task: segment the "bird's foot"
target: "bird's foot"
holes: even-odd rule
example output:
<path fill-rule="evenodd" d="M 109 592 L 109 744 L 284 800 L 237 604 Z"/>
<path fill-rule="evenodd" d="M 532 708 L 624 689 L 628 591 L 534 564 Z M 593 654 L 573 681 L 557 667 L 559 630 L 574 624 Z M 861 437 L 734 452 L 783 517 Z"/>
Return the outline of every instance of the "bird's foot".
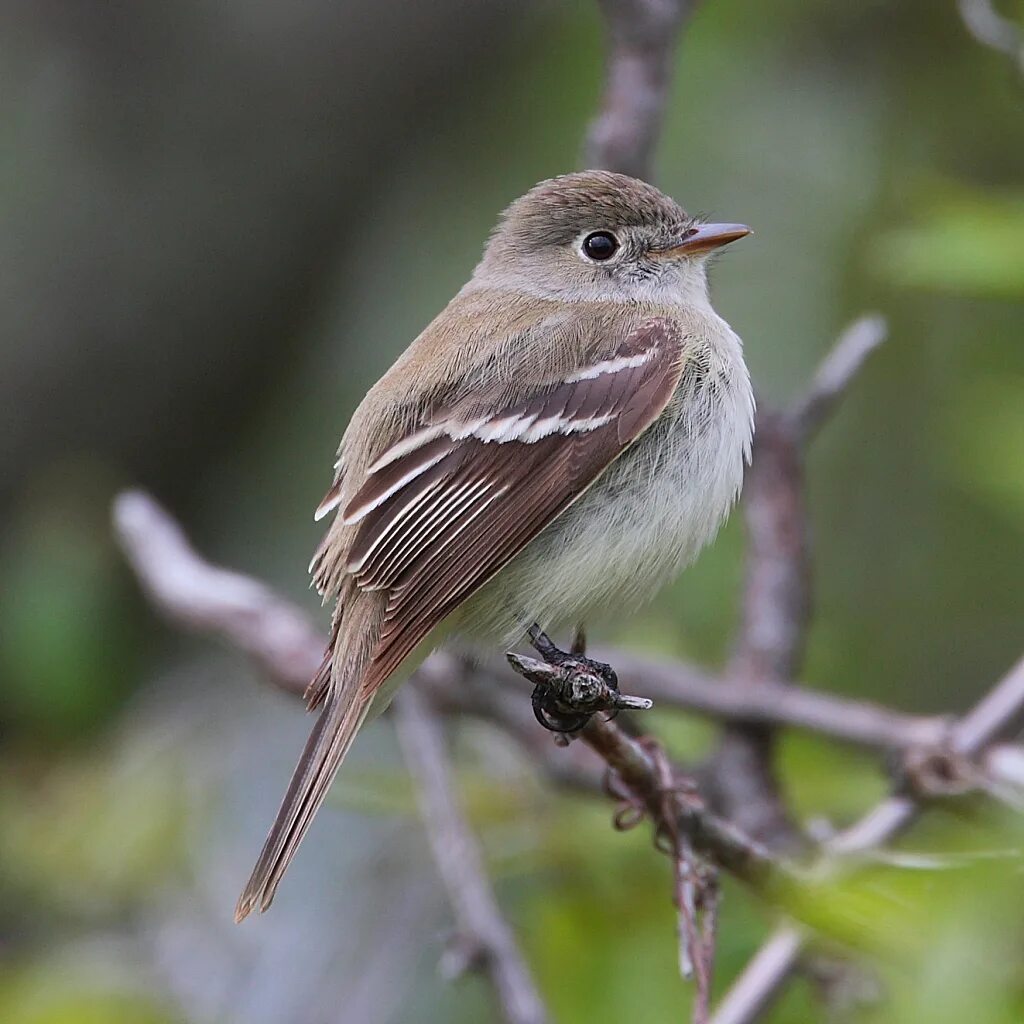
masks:
<path fill-rule="evenodd" d="M 577 732 L 585 726 L 593 714 L 600 711 L 617 712 L 622 709 L 645 710 L 654 706 L 649 699 L 620 694 L 616 673 L 609 665 L 586 657 L 582 652 L 582 642 L 575 643 L 572 653 L 560 650 L 538 626 L 534 624 L 528 633 L 532 646 L 542 656 L 543 661 L 510 652 L 506 655 L 514 670 L 535 684 L 532 700 L 535 717 L 543 727 L 553 732 L 564 734 Z"/>

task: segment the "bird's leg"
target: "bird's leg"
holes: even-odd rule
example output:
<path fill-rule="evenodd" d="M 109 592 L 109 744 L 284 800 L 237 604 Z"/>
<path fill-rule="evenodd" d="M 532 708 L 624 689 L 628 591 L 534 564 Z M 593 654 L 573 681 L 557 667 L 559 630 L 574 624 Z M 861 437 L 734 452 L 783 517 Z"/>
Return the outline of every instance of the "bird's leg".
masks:
<path fill-rule="evenodd" d="M 645 710 L 653 706 L 651 700 L 620 694 L 616 673 L 609 665 L 586 657 L 582 652 L 583 642 L 579 633 L 572 652 L 561 651 L 538 626 L 534 624 L 528 631 L 530 642 L 544 661 L 509 652 L 507 657 L 514 670 L 535 684 L 532 700 L 535 717 L 544 728 L 557 733 L 571 733 L 582 729 L 593 714 L 599 711 L 616 712 L 623 709 Z"/>

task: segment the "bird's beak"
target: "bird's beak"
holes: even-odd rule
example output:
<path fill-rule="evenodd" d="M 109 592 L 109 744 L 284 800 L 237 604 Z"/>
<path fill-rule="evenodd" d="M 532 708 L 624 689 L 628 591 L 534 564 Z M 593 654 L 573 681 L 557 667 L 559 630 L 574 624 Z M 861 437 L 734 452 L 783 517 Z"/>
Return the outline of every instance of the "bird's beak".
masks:
<path fill-rule="evenodd" d="M 660 257 L 690 256 L 707 253 L 748 235 L 752 233 L 752 229 L 745 225 L 725 223 L 710 223 L 693 226 L 676 241 L 663 248 L 656 250 L 653 255 Z"/>

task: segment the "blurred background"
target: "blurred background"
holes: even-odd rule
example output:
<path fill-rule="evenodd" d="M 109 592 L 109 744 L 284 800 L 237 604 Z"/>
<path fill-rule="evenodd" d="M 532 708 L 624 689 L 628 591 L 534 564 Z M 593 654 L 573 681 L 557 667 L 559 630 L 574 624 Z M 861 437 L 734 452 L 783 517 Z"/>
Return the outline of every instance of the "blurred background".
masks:
<path fill-rule="evenodd" d="M 435 971 L 449 919 L 386 719 L 359 742 L 269 916 L 235 928 L 230 915 L 309 725 L 298 703 L 272 691 L 238 655 L 166 628 L 146 606 L 110 539 L 109 502 L 121 486 L 143 485 L 170 507 L 210 557 L 270 581 L 327 623 L 304 572 L 320 532 L 310 515 L 330 480 L 335 446 L 358 398 L 467 278 L 499 209 L 539 179 L 574 168 L 601 88 L 602 28 L 593 3 L 462 0 L 138 0 L 122 3 L 0 0 L 0 1015 L 6 1024 L 492 1021 L 496 1017 L 484 981 L 447 985 Z M 970 38 L 952 0 L 705 0 L 685 35 L 657 167 L 658 183 L 690 209 L 754 225 L 756 234 L 716 266 L 715 305 L 742 335 L 760 394 L 778 402 L 798 393 L 840 327 L 866 309 L 886 314 L 892 333 L 814 449 L 809 468 L 818 596 L 806 680 L 825 689 L 923 711 L 961 710 L 1019 656 L 1024 644 L 1024 82 L 1011 60 Z M 607 806 L 552 795 L 499 735 L 463 724 L 456 735 L 463 793 L 506 907 L 559 1022 L 683 1020 L 688 995 L 677 974 L 667 865 L 641 833 L 612 833 Z M 879 957 L 885 999 L 868 1020 L 1017 1022 L 1024 1017 L 1021 872 L 988 868 L 896 886 L 903 932 L 932 939 L 925 956 Z M 735 519 L 712 550 L 645 613 L 598 638 L 720 665 L 736 618 L 743 536 Z M 781 777 L 801 816 L 848 822 L 886 789 L 877 762 L 802 736 L 785 737 Z M 771 925 L 765 908 L 730 886 L 720 935 L 719 986 L 735 974 Z M 991 848 L 1020 838 L 1007 823 L 936 821 L 916 841 Z M 670 714 L 655 726 L 678 753 L 700 753 L 714 738 L 708 725 Z M 775 1011 L 774 1022 L 818 1020 L 811 984 L 799 983 Z"/>

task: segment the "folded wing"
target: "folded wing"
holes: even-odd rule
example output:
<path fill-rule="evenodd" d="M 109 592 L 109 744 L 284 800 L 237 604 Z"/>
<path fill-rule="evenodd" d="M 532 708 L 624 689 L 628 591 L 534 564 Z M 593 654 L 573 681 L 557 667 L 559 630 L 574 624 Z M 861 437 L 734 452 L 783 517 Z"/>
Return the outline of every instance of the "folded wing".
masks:
<path fill-rule="evenodd" d="M 683 355 L 678 327 L 660 318 L 643 324 L 606 357 L 538 387 L 535 394 L 507 408 L 480 413 L 452 411 L 396 442 L 371 464 L 365 482 L 343 511 L 344 522 L 358 526 L 346 565 L 361 589 L 387 591 L 386 616 L 378 647 L 362 681 L 363 691 L 375 689 L 435 626 L 497 572 L 580 495 L 663 412 L 683 372 Z"/>

